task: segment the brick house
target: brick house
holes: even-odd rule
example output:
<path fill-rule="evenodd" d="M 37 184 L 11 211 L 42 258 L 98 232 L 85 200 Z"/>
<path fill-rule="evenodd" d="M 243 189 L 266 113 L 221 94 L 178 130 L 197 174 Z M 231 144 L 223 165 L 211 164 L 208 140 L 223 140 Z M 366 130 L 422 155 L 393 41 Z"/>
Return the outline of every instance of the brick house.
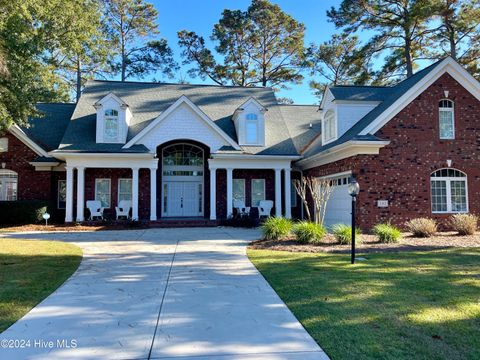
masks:
<path fill-rule="evenodd" d="M 326 224 L 349 223 L 350 200 L 347 190 L 350 177 L 354 176 L 360 184 L 358 223 L 366 230 L 379 221 L 390 221 L 400 225 L 410 218 L 422 216 L 442 218 L 458 212 L 480 213 L 480 159 L 478 153 L 480 142 L 480 84 L 451 58 L 445 58 L 392 87 L 338 86 L 326 88 L 320 109 L 316 106 L 279 105 L 270 88 L 246 88 L 199 85 L 98 81 L 88 82 L 78 104 L 40 104 L 39 109 L 46 115 L 30 121 L 30 127 L 13 126 L 0 140 L 0 201 L 22 199 L 55 199 L 58 208 L 65 209 L 65 222 L 84 221 L 86 217 L 85 201 L 99 199 L 108 213 L 114 214 L 114 208 L 122 198 L 132 201 L 132 218 L 154 221 L 183 218 L 218 220 L 232 215 L 234 199 L 254 208 L 262 200 L 273 200 L 272 214 L 298 218 L 302 216 L 301 204 L 292 186 L 292 179 L 305 175 L 330 178 L 336 186 L 327 207 Z"/>

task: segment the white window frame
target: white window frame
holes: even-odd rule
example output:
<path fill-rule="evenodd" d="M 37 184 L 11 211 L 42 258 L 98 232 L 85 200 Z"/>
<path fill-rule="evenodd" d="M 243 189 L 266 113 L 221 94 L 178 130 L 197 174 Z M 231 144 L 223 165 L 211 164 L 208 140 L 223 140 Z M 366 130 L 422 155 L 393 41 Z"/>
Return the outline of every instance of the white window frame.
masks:
<path fill-rule="evenodd" d="M 254 195 L 254 187 L 253 185 L 254 181 L 262 181 L 263 185 L 263 199 L 259 200 L 260 201 L 265 200 L 266 198 L 266 183 L 264 178 L 259 178 L 255 179 L 251 179 L 251 207 L 257 207 L 260 205 L 256 205 L 253 203 Z"/>
<path fill-rule="evenodd" d="M 441 99 L 439 102 L 439 113 L 438 111 L 439 117 L 439 138 L 442 140 L 451 140 L 455 139 L 455 113 L 454 109 L 455 105 L 453 101 L 449 99 Z M 439 115 L 443 112 L 446 112 L 451 114 L 452 129 L 452 137 L 448 137 L 442 136 L 441 131 L 440 120 L 441 122 L 441 115 Z M 444 101 L 447 101 L 451 103 L 453 107 L 440 107 L 440 103 Z"/>
<path fill-rule="evenodd" d="M 258 145 L 259 143 L 260 134 L 259 127 L 259 122 L 258 115 L 254 113 L 250 113 L 246 115 L 245 126 L 245 143 L 249 145 Z M 249 133 L 248 129 L 250 124 L 253 124 L 256 132 L 255 140 L 253 141 L 249 141 Z"/>
<path fill-rule="evenodd" d="M 297 196 L 298 196 L 294 182 L 297 179 L 291 179 L 291 206 L 292 208 L 296 208 L 297 206 Z"/>
<path fill-rule="evenodd" d="M 18 173 L 12 170 L 4 169 L 0 169 L 0 176 L 1 178 L 3 174 L 4 178 L 15 179 L 15 192 L 13 197 L 9 199 L 8 200 L 6 196 L 7 194 L 6 188 L 0 187 L 0 201 L 17 201 L 18 199 L 18 184 L 19 180 L 18 177 Z"/>
<path fill-rule="evenodd" d="M 336 140 L 337 136 L 337 128 L 336 113 L 335 111 L 330 109 L 325 114 L 323 118 L 322 125 L 322 129 L 323 143 L 326 144 L 335 140 Z M 331 126 L 327 126 L 327 121 L 332 122 Z M 327 133 L 327 128 L 331 129 L 331 134 L 329 130 Z M 329 135 L 328 137 L 326 136 Z"/>
<path fill-rule="evenodd" d="M 65 205 L 64 207 L 60 207 L 60 183 L 63 182 L 65 183 L 65 196 L 66 194 L 66 180 L 64 179 L 59 179 L 57 185 L 57 209 L 66 209 L 66 204 Z M 66 203 L 66 201 L 64 202 Z"/>
<path fill-rule="evenodd" d="M 111 109 L 106 109 L 104 112 L 104 127 L 103 131 L 104 139 L 105 142 L 114 141 L 114 142 L 118 141 L 119 135 L 119 111 L 115 109 L 109 108 Z M 117 121 L 116 122 L 116 132 L 115 137 L 111 137 L 107 135 L 107 121 L 111 121 L 113 120 Z M 116 115 L 107 115 L 107 112 L 116 112 Z"/>
<path fill-rule="evenodd" d="M 242 201 L 246 204 L 246 183 L 245 178 L 234 178 L 232 182 L 232 190 L 236 187 L 234 186 L 233 186 L 236 181 L 239 182 L 243 183 L 243 199 L 235 199 L 234 194 L 232 194 L 233 200 L 233 201 L 237 200 L 241 200 Z"/>
<path fill-rule="evenodd" d="M 430 196 L 431 210 L 432 214 L 444 214 L 469 213 L 469 207 L 468 184 L 468 177 L 466 173 L 462 171 L 457 169 L 452 170 L 456 170 L 465 175 L 464 177 L 432 177 L 433 174 L 442 169 L 439 169 L 431 173 L 430 180 Z M 432 181 L 446 181 L 446 197 L 447 211 L 434 211 L 433 207 Z M 451 181 L 463 181 L 465 184 L 465 193 L 466 209 L 463 211 L 456 211 L 452 210 Z"/>
<path fill-rule="evenodd" d="M 129 201 L 131 201 L 133 196 L 133 187 L 132 178 L 119 178 L 118 180 L 117 197 L 117 204 L 119 204 L 121 200 L 120 199 L 121 192 L 120 191 L 121 188 L 120 183 L 123 181 L 130 181 L 130 195 L 131 197 Z M 125 194 L 127 193 L 123 193 L 121 194 Z"/>
<path fill-rule="evenodd" d="M 8 139 L 7 137 L 3 137 L 1 138 L 0 139 L 0 153 L 4 152 L 8 152 L 8 146 L 9 144 Z"/>
<path fill-rule="evenodd" d="M 95 181 L 95 200 L 98 201 L 102 201 L 97 198 L 98 191 L 98 182 L 100 181 L 107 180 L 109 184 L 109 194 L 108 192 L 109 197 L 109 201 L 108 206 L 101 206 L 107 209 L 111 208 L 111 179 L 109 178 L 96 178 Z"/>

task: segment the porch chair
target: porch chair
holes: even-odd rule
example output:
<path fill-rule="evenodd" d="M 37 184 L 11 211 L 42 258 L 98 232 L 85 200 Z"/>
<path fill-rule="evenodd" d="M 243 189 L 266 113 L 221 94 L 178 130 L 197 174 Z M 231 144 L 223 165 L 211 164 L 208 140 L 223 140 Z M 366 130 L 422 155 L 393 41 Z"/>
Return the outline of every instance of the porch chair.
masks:
<path fill-rule="evenodd" d="M 96 217 L 100 217 L 103 221 L 103 215 L 104 209 L 101 205 L 101 202 L 96 200 L 90 200 L 86 202 L 86 206 L 89 210 L 90 211 L 90 215 L 89 220 L 93 220 L 95 216 Z"/>
<path fill-rule="evenodd" d="M 240 215 L 248 215 L 250 212 L 250 207 L 246 207 L 245 204 L 245 202 L 241 200 L 234 200 L 233 203 L 233 207 L 237 210 L 237 214 Z"/>
<path fill-rule="evenodd" d="M 259 211 L 259 217 L 265 216 L 267 217 L 271 215 L 271 211 L 273 207 L 274 203 L 272 200 L 261 200 L 259 203 L 258 209 Z"/>
<path fill-rule="evenodd" d="M 117 221 L 121 216 L 127 217 L 125 218 L 129 219 L 129 214 L 132 206 L 132 202 L 128 200 L 121 200 L 118 205 L 119 206 L 115 207 L 116 213 L 116 217 Z"/>

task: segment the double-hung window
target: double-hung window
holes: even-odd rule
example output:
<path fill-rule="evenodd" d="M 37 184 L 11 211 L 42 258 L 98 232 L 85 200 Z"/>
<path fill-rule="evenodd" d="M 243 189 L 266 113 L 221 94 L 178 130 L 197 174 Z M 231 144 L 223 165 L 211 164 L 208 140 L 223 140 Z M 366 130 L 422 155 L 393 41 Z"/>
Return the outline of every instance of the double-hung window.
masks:
<path fill-rule="evenodd" d="M 252 179 L 251 186 L 251 194 L 252 192 L 251 205 L 253 207 L 258 207 L 260 202 L 260 201 L 265 200 L 265 179 Z"/>
<path fill-rule="evenodd" d="M 431 191 L 432 213 L 449 213 L 468 212 L 468 202 L 467 177 L 465 173 L 455 169 L 440 169 L 431 174 Z"/>
<path fill-rule="evenodd" d="M 258 119 L 258 117 L 256 114 L 250 113 L 252 114 L 247 114 L 246 119 L 246 124 L 245 122 L 246 128 L 246 144 L 258 145 L 259 141 Z"/>
<path fill-rule="evenodd" d="M 95 179 L 95 200 L 99 201 L 101 202 L 101 206 L 105 208 L 110 208 L 111 204 L 111 180 L 109 179 Z"/>
<path fill-rule="evenodd" d="M 120 201 L 125 200 L 131 201 L 132 199 L 132 179 L 124 178 L 118 180 L 118 203 L 120 203 Z"/>
<path fill-rule="evenodd" d="M 233 201 L 241 201 L 245 204 L 246 199 L 245 198 L 245 179 L 233 179 Z"/>
<path fill-rule="evenodd" d="M 58 184 L 57 204 L 58 209 L 65 209 L 66 207 L 66 180 L 60 180 L 59 179 Z"/>
<path fill-rule="evenodd" d="M 110 109 L 105 111 L 104 116 L 104 141 L 117 141 L 118 139 L 118 126 L 119 128 L 118 119 L 118 111 L 116 110 Z"/>
<path fill-rule="evenodd" d="M 0 201 L 17 201 L 17 194 L 18 176 L 16 172 L 10 170 L 0 169 Z"/>

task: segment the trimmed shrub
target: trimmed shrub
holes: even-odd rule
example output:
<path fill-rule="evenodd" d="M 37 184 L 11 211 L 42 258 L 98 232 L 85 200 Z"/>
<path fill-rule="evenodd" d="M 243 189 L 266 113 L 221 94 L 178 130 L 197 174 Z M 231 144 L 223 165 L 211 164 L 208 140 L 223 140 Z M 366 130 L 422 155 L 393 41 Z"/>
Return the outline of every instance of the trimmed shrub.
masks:
<path fill-rule="evenodd" d="M 293 226 L 293 232 L 297 238 L 297 241 L 301 243 L 305 243 L 318 244 L 323 238 L 327 233 L 326 229 L 322 226 L 316 223 L 307 221 L 303 221 L 298 223 Z"/>
<path fill-rule="evenodd" d="M 283 217 L 268 217 L 262 225 L 261 228 L 264 239 L 269 240 L 276 240 L 289 235 L 292 229 L 293 224 L 291 220 Z"/>
<path fill-rule="evenodd" d="M 435 220 L 428 218 L 417 218 L 411 220 L 406 223 L 406 228 L 412 233 L 414 237 L 430 237 L 434 235 L 437 231 L 437 224 Z"/>
<path fill-rule="evenodd" d="M 401 236 L 401 232 L 399 229 L 392 225 L 387 223 L 382 223 L 384 224 L 379 224 L 375 225 L 373 229 L 373 233 L 378 236 L 380 242 L 383 243 L 396 243 L 400 240 Z"/>
<path fill-rule="evenodd" d="M 472 214 L 456 214 L 451 217 L 450 222 L 453 229 L 458 232 L 459 235 L 474 235 L 477 229 L 478 217 Z"/>
<path fill-rule="evenodd" d="M 348 225 L 344 224 L 337 224 L 332 227 L 332 232 L 338 242 L 343 245 L 344 244 L 351 244 L 352 242 L 352 227 Z M 361 233 L 360 229 L 356 228 L 355 230 L 356 238 L 356 243 L 361 243 L 362 240 L 360 235 Z"/>
<path fill-rule="evenodd" d="M 50 201 L 38 200 L 19 200 L 17 201 L 1 201 L 0 204 L 0 220 L 0 224 L 5 225 L 12 225 L 29 224 L 38 223 L 44 221 L 42 215 L 49 209 L 54 209 L 54 207 L 50 206 Z"/>

